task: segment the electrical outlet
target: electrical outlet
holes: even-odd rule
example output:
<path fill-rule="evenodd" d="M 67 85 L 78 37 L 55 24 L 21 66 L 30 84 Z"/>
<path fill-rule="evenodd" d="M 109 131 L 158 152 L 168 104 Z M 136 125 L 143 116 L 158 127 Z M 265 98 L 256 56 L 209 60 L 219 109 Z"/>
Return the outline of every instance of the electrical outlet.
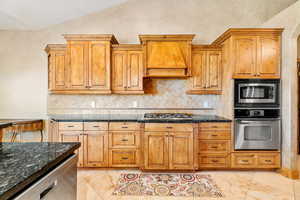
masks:
<path fill-rule="evenodd" d="M 96 108 L 96 102 L 94 101 L 91 102 L 91 107 L 94 108 Z"/>
<path fill-rule="evenodd" d="M 136 108 L 137 108 L 138 104 L 137 101 L 133 101 L 133 107 Z"/>
<path fill-rule="evenodd" d="M 208 108 L 209 106 L 209 104 L 206 100 L 203 104 L 204 109 L 205 108 Z"/>

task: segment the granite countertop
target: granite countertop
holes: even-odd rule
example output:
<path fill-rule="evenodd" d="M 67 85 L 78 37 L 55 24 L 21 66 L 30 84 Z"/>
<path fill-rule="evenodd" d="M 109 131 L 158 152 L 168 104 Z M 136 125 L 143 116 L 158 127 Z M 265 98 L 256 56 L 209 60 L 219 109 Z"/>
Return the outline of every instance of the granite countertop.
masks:
<path fill-rule="evenodd" d="M 130 122 L 151 123 L 188 123 L 209 122 L 231 122 L 232 120 L 222 117 L 214 115 L 193 115 L 192 119 L 175 119 L 171 120 L 163 119 L 144 119 L 142 114 L 119 114 L 121 115 L 115 114 L 107 115 L 101 114 L 81 114 L 83 115 L 77 114 L 59 114 L 55 115 L 49 115 L 49 118 L 56 121 L 65 122 L 69 122 L 76 121 L 80 122 L 85 121 L 101 121 L 122 122 Z"/>
<path fill-rule="evenodd" d="M 10 198 L 39 179 L 41 177 L 50 171 L 58 164 L 71 155 L 76 149 L 80 147 L 80 143 L 48 143 L 0 143 L 0 200 L 5 200 Z"/>

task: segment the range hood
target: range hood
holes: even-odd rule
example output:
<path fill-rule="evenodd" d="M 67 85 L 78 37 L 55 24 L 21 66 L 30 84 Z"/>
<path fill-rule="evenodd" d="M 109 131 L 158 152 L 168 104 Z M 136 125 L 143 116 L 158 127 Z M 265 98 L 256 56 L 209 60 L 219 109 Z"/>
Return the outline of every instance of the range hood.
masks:
<path fill-rule="evenodd" d="M 191 42 L 195 35 L 193 34 L 181 34 L 177 35 L 139 35 L 140 40 L 143 46 L 145 73 L 145 77 L 168 77 L 172 78 L 179 77 L 187 77 L 191 75 Z"/>

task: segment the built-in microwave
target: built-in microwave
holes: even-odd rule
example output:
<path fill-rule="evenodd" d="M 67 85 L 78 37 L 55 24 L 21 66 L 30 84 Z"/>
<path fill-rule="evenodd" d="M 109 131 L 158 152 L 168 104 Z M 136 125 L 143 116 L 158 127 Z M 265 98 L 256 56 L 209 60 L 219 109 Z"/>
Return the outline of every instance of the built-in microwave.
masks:
<path fill-rule="evenodd" d="M 251 108 L 256 107 L 279 107 L 280 82 L 280 80 L 278 79 L 235 79 L 234 88 L 234 103 L 236 108 L 241 107 L 247 107 Z"/>

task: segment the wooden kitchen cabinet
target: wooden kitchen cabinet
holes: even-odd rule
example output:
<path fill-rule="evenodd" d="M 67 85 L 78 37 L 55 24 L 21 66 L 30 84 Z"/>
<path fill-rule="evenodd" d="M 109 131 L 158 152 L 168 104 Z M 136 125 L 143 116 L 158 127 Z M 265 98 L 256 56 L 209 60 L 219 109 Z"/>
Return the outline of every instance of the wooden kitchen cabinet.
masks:
<path fill-rule="evenodd" d="M 189 90 L 186 92 L 189 94 L 222 94 L 222 76 L 221 53 L 221 48 L 216 46 L 200 45 L 192 45 L 192 76 L 189 81 Z"/>
<path fill-rule="evenodd" d="M 212 43 L 214 45 L 222 45 L 225 41 L 229 42 L 229 47 L 227 50 L 226 55 L 228 54 L 230 58 L 228 61 L 229 65 L 233 67 L 233 78 L 280 78 L 281 54 L 281 34 L 284 29 L 276 28 L 265 29 L 249 28 L 242 29 L 230 29 L 227 31 Z"/>
<path fill-rule="evenodd" d="M 161 124 L 157 123 L 152 124 L 146 124 L 145 129 L 143 143 L 144 141 L 144 169 L 160 169 L 164 170 L 168 169 L 173 170 L 179 169 L 194 170 L 194 151 L 193 124 L 171 124 L 165 123 Z M 181 131 L 183 130 L 191 130 L 189 131 Z"/>
<path fill-rule="evenodd" d="M 145 77 L 186 77 L 191 75 L 191 42 L 195 35 L 181 34 L 176 35 L 139 35 L 140 40 L 143 46 L 144 58 L 144 71 Z"/>
<path fill-rule="evenodd" d="M 141 45 L 113 45 L 112 60 L 112 89 L 113 93 L 124 94 L 144 94 L 143 85 L 143 54 L 142 50 Z"/>
<path fill-rule="evenodd" d="M 55 93 L 55 91 L 65 90 L 65 87 L 66 89 L 68 83 L 67 79 L 66 58 L 66 45 L 60 44 L 50 44 L 46 46 L 45 51 L 47 52 L 48 56 L 48 88 L 51 93 Z"/>
<path fill-rule="evenodd" d="M 169 133 L 169 168 L 174 170 L 179 169 L 187 169 L 191 170 L 194 169 L 193 163 L 194 161 L 193 160 L 194 156 L 193 155 L 194 151 L 193 140 L 193 132 L 173 132 Z"/>
<path fill-rule="evenodd" d="M 77 166 L 80 167 L 84 167 L 84 151 L 83 132 L 81 131 L 60 131 L 59 134 L 59 141 L 62 142 L 80 142 L 81 144 L 80 148 L 74 152 L 78 154 L 78 161 Z"/>
<path fill-rule="evenodd" d="M 168 132 L 145 132 L 144 135 L 144 168 L 147 169 L 169 169 L 169 143 Z"/>
<path fill-rule="evenodd" d="M 106 131 L 86 131 L 84 134 L 84 166 L 87 167 L 108 167 L 108 132 Z"/>
<path fill-rule="evenodd" d="M 239 152 L 233 152 L 231 156 L 231 167 L 234 168 L 280 168 L 280 153 L 278 152 L 253 152 L 249 153 Z"/>
<path fill-rule="evenodd" d="M 76 34 L 68 34 L 64 36 L 67 41 L 66 49 L 59 54 L 55 51 L 49 51 L 51 44 L 45 49 L 49 52 L 49 91 L 53 93 L 62 94 L 111 94 L 111 45 L 118 43 L 113 35 L 98 35 L 82 34 L 84 35 Z"/>

